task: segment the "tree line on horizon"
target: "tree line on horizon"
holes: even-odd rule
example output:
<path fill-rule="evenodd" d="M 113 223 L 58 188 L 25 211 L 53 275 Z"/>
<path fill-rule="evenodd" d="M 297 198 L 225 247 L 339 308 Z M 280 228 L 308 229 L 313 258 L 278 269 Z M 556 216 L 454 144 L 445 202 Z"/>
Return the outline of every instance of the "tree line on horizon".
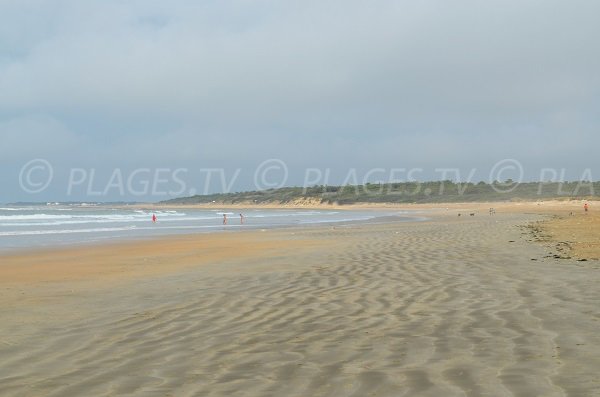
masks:
<path fill-rule="evenodd" d="M 481 182 L 475 183 L 469 182 L 459 183 L 448 180 L 424 182 L 372 183 L 340 186 L 318 185 L 307 187 L 285 187 L 267 190 L 209 194 L 178 198 L 160 202 L 167 204 L 202 204 L 215 202 L 225 204 L 247 203 L 264 204 L 272 203 L 283 204 L 301 200 L 315 200 L 321 203 L 342 205 L 360 203 L 414 203 L 504 201 L 517 201 L 549 199 L 578 199 L 593 198 L 600 194 L 600 182 L 582 181 L 560 182 L 529 182 L 519 183 L 509 180 L 502 182 L 496 181 L 492 183 Z"/>

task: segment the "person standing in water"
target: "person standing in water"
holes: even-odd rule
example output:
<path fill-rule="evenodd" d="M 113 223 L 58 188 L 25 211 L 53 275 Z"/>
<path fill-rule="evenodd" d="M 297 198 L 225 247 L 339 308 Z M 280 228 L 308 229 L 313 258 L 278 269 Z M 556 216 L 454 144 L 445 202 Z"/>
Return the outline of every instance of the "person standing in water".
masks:
<path fill-rule="evenodd" d="M 240 217 L 240 224 L 244 224 L 244 218 L 243 214 L 240 213 L 239 215 Z"/>
<path fill-rule="evenodd" d="M 589 208 L 587 201 L 584 205 L 584 212 L 587 213 Z"/>
<path fill-rule="evenodd" d="M 227 215 L 225 214 L 223 214 L 223 225 L 226 225 L 227 223 Z"/>
<path fill-rule="evenodd" d="M 152 216 L 152 222 L 155 223 L 156 223 L 157 219 L 156 215 L 154 213 Z"/>

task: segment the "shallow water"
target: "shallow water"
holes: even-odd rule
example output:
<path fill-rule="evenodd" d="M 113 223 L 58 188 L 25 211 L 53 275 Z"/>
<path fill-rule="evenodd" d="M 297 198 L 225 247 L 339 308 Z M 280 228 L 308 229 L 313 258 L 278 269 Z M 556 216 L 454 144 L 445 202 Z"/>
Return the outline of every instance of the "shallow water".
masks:
<path fill-rule="evenodd" d="M 103 206 L 58 205 L 44 205 L 40 206 L 0 206 L 0 251 L 29 248 L 38 248 L 113 240 L 131 239 L 155 236 L 201 232 L 208 233 L 236 229 L 267 228 L 326 223 L 365 221 L 384 216 L 400 216 L 407 215 L 408 211 L 335 210 L 273 209 L 247 209 L 234 211 L 223 209 L 187 209 L 150 211 L 141 209 Z M 227 218 L 227 225 L 223 224 L 224 214 Z M 157 222 L 151 221 L 154 214 L 157 218 Z M 242 223 L 240 212 L 244 217 Z"/>

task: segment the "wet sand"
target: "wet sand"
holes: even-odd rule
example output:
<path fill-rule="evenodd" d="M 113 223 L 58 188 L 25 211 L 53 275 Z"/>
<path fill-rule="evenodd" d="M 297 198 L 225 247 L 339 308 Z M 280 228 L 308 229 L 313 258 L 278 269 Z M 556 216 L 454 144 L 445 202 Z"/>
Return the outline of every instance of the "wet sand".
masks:
<path fill-rule="evenodd" d="M 356 225 L 220 234 L 207 243 L 201 235 L 96 248 L 90 252 L 80 249 L 1 258 L 0 275 L 0 383 L 2 396 L 513 396 L 599 396 L 600 392 L 600 263 L 593 260 L 581 262 L 548 258 L 545 244 L 530 242 L 530 234 L 523 226 L 543 218 L 526 210 L 502 210 L 492 217 L 483 212 L 484 205 L 474 217 L 457 215 L 458 208 L 437 211 L 428 222 Z"/>

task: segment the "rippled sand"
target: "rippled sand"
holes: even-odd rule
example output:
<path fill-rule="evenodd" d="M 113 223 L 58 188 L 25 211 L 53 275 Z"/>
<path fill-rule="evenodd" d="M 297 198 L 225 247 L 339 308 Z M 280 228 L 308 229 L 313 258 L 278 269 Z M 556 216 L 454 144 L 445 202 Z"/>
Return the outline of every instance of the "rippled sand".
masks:
<path fill-rule="evenodd" d="M 228 238 L 236 239 L 231 250 L 243 249 L 246 237 L 250 245 L 268 242 L 264 254 L 221 256 L 208 260 L 196 251 L 198 266 L 188 264 L 193 255 L 186 256 L 186 266 L 169 266 L 181 259 L 167 256 L 155 258 L 155 264 L 172 270 L 108 278 L 101 282 L 84 278 L 64 281 L 3 280 L 0 311 L 0 396 L 351 396 L 600 396 L 600 273 L 598 261 L 580 262 L 545 258 L 545 247 L 528 243 L 520 225 L 539 218 L 533 215 L 502 214 L 471 217 L 441 216 L 430 222 L 368 225 L 244 233 L 220 236 L 226 244 Z"/>

